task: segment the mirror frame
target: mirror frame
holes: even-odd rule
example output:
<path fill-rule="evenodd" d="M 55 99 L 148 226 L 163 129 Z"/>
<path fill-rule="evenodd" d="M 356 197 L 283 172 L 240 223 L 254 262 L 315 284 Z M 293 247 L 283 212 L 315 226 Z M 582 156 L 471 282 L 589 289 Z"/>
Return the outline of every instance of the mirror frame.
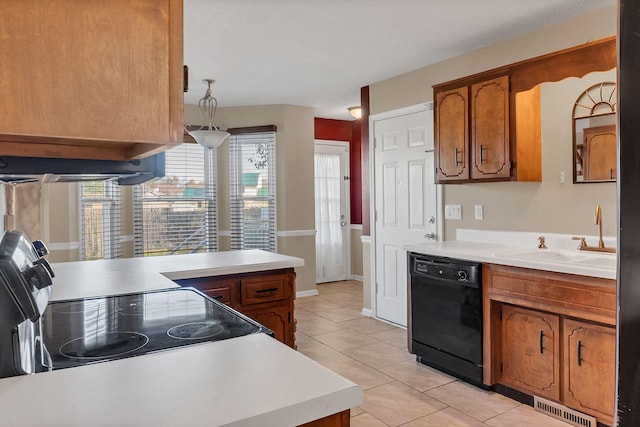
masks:
<path fill-rule="evenodd" d="M 616 83 L 607 81 L 595 84 L 586 89 L 575 101 L 572 113 L 572 126 L 573 142 L 572 146 L 573 160 L 573 184 L 579 184 L 605 182 L 616 182 L 617 172 L 617 168 L 615 171 L 615 176 L 610 179 L 584 180 L 578 180 L 579 175 L 578 166 L 580 164 L 584 167 L 583 157 L 584 153 L 584 148 L 580 148 L 582 141 L 577 141 L 577 123 L 581 120 L 603 118 L 613 115 L 613 123 L 605 123 L 583 129 L 598 129 L 599 135 L 606 135 L 611 133 L 612 127 L 615 136 L 616 122 L 617 88 Z M 612 169 L 610 174 L 614 175 L 614 170 Z M 616 158 L 616 152 L 612 158 Z"/>

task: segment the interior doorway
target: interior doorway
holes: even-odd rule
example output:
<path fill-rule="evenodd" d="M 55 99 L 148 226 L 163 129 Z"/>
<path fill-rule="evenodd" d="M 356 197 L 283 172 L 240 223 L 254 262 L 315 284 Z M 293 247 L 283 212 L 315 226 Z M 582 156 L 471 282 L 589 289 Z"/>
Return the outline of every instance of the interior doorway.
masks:
<path fill-rule="evenodd" d="M 433 113 L 430 105 L 424 104 L 371 117 L 371 133 L 374 137 L 372 168 L 372 238 L 372 312 L 375 317 L 403 326 L 407 326 L 407 255 L 403 247 L 408 244 L 437 242 L 442 229 L 439 213 L 441 196 L 434 175 Z"/>
<path fill-rule="evenodd" d="M 316 231 L 316 283 L 346 280 L 350 274 L 350 249 L 349 178 L 349 146 L 347 142 L 335 141 L 316 140 L 314 154 L 315 225 Z"/>

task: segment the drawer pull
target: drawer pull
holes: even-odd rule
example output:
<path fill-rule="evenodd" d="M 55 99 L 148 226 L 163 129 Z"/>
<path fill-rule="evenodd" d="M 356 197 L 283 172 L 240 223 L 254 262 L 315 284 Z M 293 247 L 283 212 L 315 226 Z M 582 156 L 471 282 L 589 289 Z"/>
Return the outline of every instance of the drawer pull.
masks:
<path fill-rule="evenodd" d="M 217 300 L 222 299 L 222 295 L 216 295 L 212 297 L 212 298 Z"/>
<path fill-rule="evenodd" d="M 577 350 L 577 358 L 578 366 L 581 366 L 582 358 L 582 353 L 581 355 L 582 349 L 582 345 L 580 340 L 578 341 Z"/>
<path fill-rule="evenodd" d="M 544 333 L 541 329 L 539 337 L 539 342 L 540 354 L 543 354 L 543 349 L 544 351 L 543 345 Z"/>
<path fill-rule="evenodd" d="M 265 293 L 277 291 L 278 289 L 277 287 L 273 287 L 273 288 L 262 289 L 258 290 L 255 291 L 256 294 L 261 293 Z"/>

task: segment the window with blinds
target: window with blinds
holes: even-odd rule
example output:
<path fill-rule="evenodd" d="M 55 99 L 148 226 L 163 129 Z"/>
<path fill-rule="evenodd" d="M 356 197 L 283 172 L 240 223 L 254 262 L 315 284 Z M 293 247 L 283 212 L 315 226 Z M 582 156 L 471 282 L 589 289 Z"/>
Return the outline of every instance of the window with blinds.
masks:
<path fill-rule="evenodd" d="M 80 183 L 80 217 L 81 250 L 80 256 L 81 260 L 111 259 L 122 257 L 121 232 L 121 190 L 118 185 L 110 181 L 94 181 Z"/>
<path fill-rule="evenodd" d="M 277 248 L 276 195 L 276 130 L 275 125 L 255 128 L 228 129 L 231 134 L 229 142 L 230 168 L 231 247 L 233 249 L 262 249 L 275 252 Z"/>
<path fill-rule="evenodd" d="M 165 178 L 137 186 L 134 190 L 134 252 L 136 256 L 166 255 L 217 251 L 216 157 L 216 151 L 206 149 L 196 144 L 185 143 L 166 151 Z"/>

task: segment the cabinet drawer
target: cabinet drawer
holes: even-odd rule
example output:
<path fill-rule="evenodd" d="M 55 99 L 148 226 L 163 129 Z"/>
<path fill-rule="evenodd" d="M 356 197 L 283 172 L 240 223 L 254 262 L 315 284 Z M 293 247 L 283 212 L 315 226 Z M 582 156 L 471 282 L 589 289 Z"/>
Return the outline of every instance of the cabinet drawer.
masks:
<path fill-rule="evenodd" d="M 280 275 L 271 277 L 263 278 L 247 279 L 241 281 L 241 297 L 242 305 L 255 304 L 280 300 L 288 298 L 287 275 Z"/>
<path fill-rule="evenodd" d="M 180 286 L 187 287 L 194 287 L 210 297 L 222 303 L 235 307 L 239 305 L 240 298 L 239 293 L 239 288 L 240 280 L 232 278 L 208 277 L 201 278 L 181 279 L 176 281 Z"/>
<path fill-rule="evenodd" d="M 222 287 L 224 288 L 208 289 L 202 290 L 203 293 L 214 299 L 219 302 L 229 305 L 231 304 L 231 289 L 228 287 Z"/>

